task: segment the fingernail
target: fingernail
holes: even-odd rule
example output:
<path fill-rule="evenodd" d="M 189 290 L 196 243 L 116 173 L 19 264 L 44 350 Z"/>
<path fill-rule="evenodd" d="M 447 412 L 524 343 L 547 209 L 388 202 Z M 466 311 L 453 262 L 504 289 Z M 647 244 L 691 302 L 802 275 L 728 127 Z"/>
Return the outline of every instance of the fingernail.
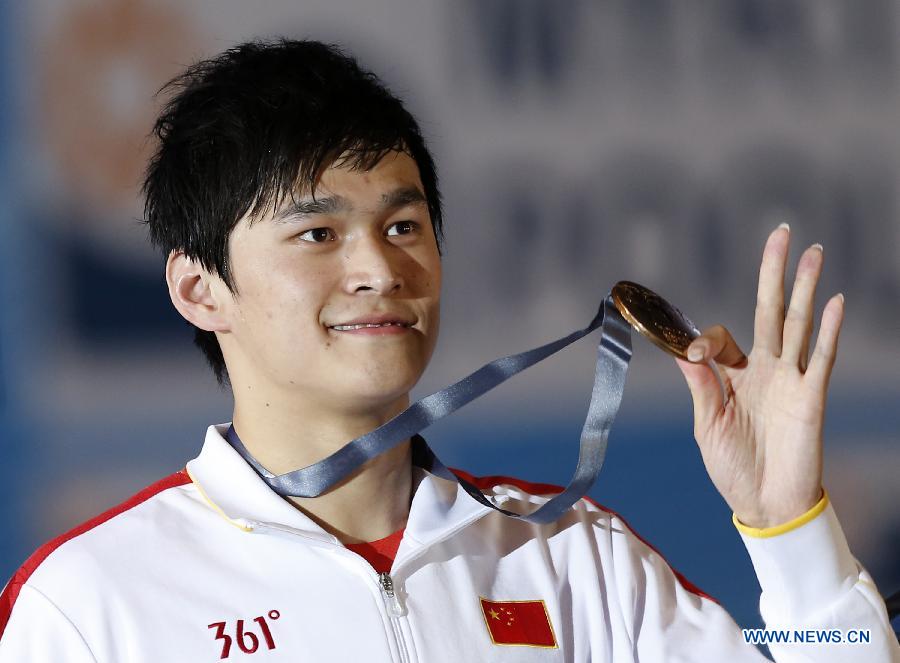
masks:
<path fill-rule="evenodd" d="M 842 304 L 844 303 L 844 294 L 842 293 L 838 293 L 837 297 L 838 297 Z"/>
<path fill-rule="evenodd" d="M 703 360 L 704 351 L 702 346 L 691 346 L 688 350 L 687 355 L 689 360 L 693 362 L 697 362 Z"/>
<path fill-rule="evenodd" d="M 824 249 L 821 243 L 816 243 L 810 246 L 810 248 L 818 249 L 820 252 L 824 253 Z"/>
<path fill-rule="evenodd" d="M 779 229 L 786 229 L 789 233 L 790 231 L 790 226 L 787 222 L 783 222 L 776 228 Z"/>

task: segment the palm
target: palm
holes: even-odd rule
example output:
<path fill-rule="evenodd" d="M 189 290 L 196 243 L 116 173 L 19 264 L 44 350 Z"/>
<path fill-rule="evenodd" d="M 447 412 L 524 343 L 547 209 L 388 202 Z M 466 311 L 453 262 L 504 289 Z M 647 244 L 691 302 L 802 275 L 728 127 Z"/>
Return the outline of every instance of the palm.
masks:
<path fill-rule="evenodd" d="M 821 248 L 810 248 L 801 258 L 788 313 L 784 317 L 784 276 L 788 239 L 787 230 L 779 229 L 772 234 L 766 247 L 761 268 L 753 350 L 746 358 L 725 328 L 715 327 L 707 331 L 691 345 L 703 348 L 703 359 L 715 359 L 727 393 L 725 400 L 709 366 L 678 361 L 692 390 L 695 414 L 695 435 L 711 480 L 741 521 L 758 526 L 768 526 L 786 521 L 804 512 L 819 499 L 822 469 L 822 434 L 827 384 L 833 364 L 842 315 L 842 296 L 835 296 L 826 307 L 814 352 L 807 368 L 807 358 L 812 328 L 812 301 L 822 262 Z"/>

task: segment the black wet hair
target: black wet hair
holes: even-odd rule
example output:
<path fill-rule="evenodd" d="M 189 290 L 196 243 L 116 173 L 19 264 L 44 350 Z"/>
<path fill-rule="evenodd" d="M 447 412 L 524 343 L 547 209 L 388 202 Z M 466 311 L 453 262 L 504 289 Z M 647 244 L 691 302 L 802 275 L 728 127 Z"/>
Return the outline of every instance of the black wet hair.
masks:
<path fill-rule="evenodd" d="M 152 242 L 166 255 L 178 250 L 221 278 L 232 292 L 237 292 L 228 262 L 228 237 L 241 218 L 248 217 L 251 223 L 298 192 L 313 192 L 322 172 L 337 162 L 352 169 L 368 170 L 390 151 L 404 151 L 416 162 L 439 248 L 442 240 L 442 208 L 435 165 L 415 119 L 380 80 L 337 46 L 315 41 L 283 39 L 242 43 L 213 58 L 199 61 L 159 90 L 171 95 L 151 131 L 158 145 L 149 162 L 142 190 L 145 197 L 144 219 Z M 222 387 L 229 381 L 224 358 L 215 333 L 195 328 L 195 344 L 202 350 Z"/>

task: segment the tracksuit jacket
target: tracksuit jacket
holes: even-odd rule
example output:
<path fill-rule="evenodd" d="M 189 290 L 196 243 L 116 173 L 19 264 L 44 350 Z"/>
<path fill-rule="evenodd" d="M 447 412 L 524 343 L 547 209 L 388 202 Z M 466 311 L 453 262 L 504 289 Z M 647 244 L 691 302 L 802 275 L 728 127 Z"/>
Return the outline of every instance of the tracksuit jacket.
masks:
<path fill-rule="evenodd" d="M 368 563 L 271 490 L 223 438 L 228 425 L 210 426 L 200 455 L 183 470 L 145 489 L 132 499 L 40 548 L 9 581 L 0 601 L 0 663 L 136 663 L 413 661 L 745 662 L 766 660 L 754 646 L 748 645 L 726 611 L 678 575 L 653 548 L 638 537 L 618 515 L 584 499 L 553 524 L 537 525 L 509 518 L 474 501 L 456 484 L 414 467 L 414 495 L 403 538 L 389 574 L 378 575 Z M 900 652 L 877 589 L 851 553 L 830 505 L 802 526 L 769 539 L 742 535 L 762 586 L 761 611 L 768 627 L 797 629 L 869 629 L 869 644 L 797 643 L 770 646 L 776 661 L 900 661 Z M 488 497 L 508 510 L 530 512 L 558 488 L 499 478 L 475 480 Z"/>

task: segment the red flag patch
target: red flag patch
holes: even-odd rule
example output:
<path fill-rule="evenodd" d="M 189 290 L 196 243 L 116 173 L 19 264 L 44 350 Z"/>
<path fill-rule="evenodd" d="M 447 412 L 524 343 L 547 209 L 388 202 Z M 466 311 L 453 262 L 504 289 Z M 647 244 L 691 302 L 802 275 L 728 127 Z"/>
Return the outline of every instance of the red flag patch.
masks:
<path fill-rule="evenodd" d="M 490 601 L 481 597 L 480 602 L 487 627 L 493 643 L 499 645 L 519 645 L 552 648 L 558 648 L 550 619 L 543 600 L 517 601 Z"/>

